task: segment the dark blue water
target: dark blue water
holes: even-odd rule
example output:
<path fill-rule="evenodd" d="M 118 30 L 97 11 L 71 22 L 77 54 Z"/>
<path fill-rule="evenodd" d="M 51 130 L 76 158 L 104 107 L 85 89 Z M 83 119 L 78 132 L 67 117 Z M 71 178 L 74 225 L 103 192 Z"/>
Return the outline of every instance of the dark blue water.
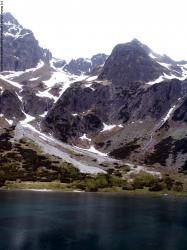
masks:
<path fill-rule="evenodd" d="M 12 191 L 0 191 L 0 250 L 100 250 L 187 250 L 187 199 L 178 198 L 178 199 L 166 197 L 161 198 L 157 197 L 133 197 L 122 195 L 79 193 L 73 193 Z"/>

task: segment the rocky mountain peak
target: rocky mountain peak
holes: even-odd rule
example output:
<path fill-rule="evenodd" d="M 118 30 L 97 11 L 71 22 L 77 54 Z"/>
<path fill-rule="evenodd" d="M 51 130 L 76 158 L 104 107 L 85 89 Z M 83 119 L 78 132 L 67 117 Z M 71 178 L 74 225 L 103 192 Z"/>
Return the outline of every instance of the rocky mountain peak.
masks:
<path fill-rule="evenodd" d="M 4 24 L 9 24 L 20 25 L 15 17 L 9 12 L 5 12 L 3 15 L 3 18 Z"/>
<path fill-rule="evenodd" d="M 103 53 L 100 53 L 95 55 L 90 58 L 81 58 L 73 59 L 67 64 L 64 67 L 65 70 L 72 74 L 80 76 L 80 75 L 85 74 L 90 74 L 96 67 L 101 66 L 103 65 L 108 57 L 107 55 Z"/>
<path fill-rule="evenodd" d="M 39 44 L 31 30 L 23 28 L 23 26 L 19 24 L 17 20 L 13 17 L 11 13 L 8 12 L 3 14 L 4 24 L 3 28 L 4 34 L 4 40 L 3 38 L 4 46 L 4 58 L 3 65 L 4 71 L 22 71 L 26 69 L 35 67 L 41 61 L 49 62 L 52 57 L 51 53 L 47 50 L 40 47 Z"/>
<path fill-rule="evenodd" d="M 132 38 L 131 44 L 134 44 L 142 47 L 143 44 L 137 39 L 135 37 L 133 40 Z"/>
<path fill-rule="evenodd" d="M 150 57 L 149 54 L 151 50 L 145 45 L 140 42 L 136 39 L 134 39 L 130 42 L 116 45 L 113 50 L 111 54 L 107 60 L 99 77 L 100 80 L 105 79 L 110 80 L 115 83 L 124 85 L 133 82 L 148 83 L 146 82 L 152 81 L 156 79 L 164 73 L 167 73 L 167 69 L 165 69 L 157 62 Z"/>

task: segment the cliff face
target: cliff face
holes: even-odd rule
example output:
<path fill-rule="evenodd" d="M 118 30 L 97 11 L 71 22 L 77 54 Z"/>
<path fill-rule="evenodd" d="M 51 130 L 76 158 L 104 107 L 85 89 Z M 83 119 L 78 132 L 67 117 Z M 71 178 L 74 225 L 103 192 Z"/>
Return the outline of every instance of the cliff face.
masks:
<path fill-rule="evenodd" d="M 107 60 L 99 77 L 100 81 L 105 79 L 110 80 L 115 83 L 121 84 L 125 84 L 138 81 L 139 82 L 146 83 L 150 81 L 156 80 L 161 74 L 169 72 L 168 70 L 152 59 L 142 45 L 138 40 L 133 40 L 132 42 L 124 44 L 119 44 L 113 49 L 112 53 Z"/>
<path fill-rule="evenodd" d="M 13 16 L 9 13 L 5 13 L 3 17 L 4 19 L 4 28 L 3 26 L 4 33 L 4 57 L 3 66 L 4 70 L 11 71 L 19 71 L 24 70 L 30 68 L 34 68 L 41 60 L 47 62 L 52 58 L 51 53 L 47 50 L 40 47 L 32 31 L 27 29 L 23 28 Z"/>
<path fill-rule="evenodd" d="M 64 67 L 65 70 L 72 74 L 77 75 L 85 74 L 90 74 L 99 66 L 103 65 L 105 62 L 108 56 L 104 54 L 97 54 L 93 56 L 92 57 L 87 59 L 83 58 L 79 58 L 75 60 L 73 59 L 67 64 Z"/>
<path fill-rule="evenodd" d="M 175 62 L 167 56 L 160 56 L 156 54 L 149 48 L 136 40 L 129 43 L 117 45 L 111 53 L 98 76 L 88 78 L 87 80 L 77 82 L 67 89 L 57 102 L 48 113 L 42 123 L 44 131 L 50 131 L 54 136 L 63 141 L 75 144 L 80 143 L 82 137 L 90 146 L 93 145 L 98 149 L 120 159 L 129 159 L 140 163 L 151 162 L 151 164 L 158 164 L 163 165 L 163 161 L 150 156 L 159 148 L 159 143 L 165 143 L 166 134 L 163 131 L 159 137 L 157 131 L 162 131 L 168 122 L 169 124 L 174 112 L 174 117 L 185 117 L 185 104 L 183 100 L 187 92 L 187 81 L 185 81 L 187 69 L 184 62 Z M 177 166 L 184 164 L 184 161 L 180 160 L 175 164 L 168 160 L 165 165 L 173 164 Z M 176 137 L 173 143 L 181 139 L 180 137 Z M 182 137 L 186 136 L 184 130 L 183 129 Z M 169 126 L 173 129 L 172 121 Z M 180 107 L 180 112 L 175 110 Z M 170 157 L 168 153 L 166 160 Z M 183 126 L 181 122 L 179 126 Z M 175 154 L 178 152 L 176 148 Z M 156 159 L 151 161 L 152 158 Z"/>
<path fill-rule="evenodd" d="M 87 78 L 86 74 L 91 74 L 92 69 L 104 63 L 107 57 L 105 54 L 98 54 L 89 59 L 79 58 L 81 59 L 73 60 L 67 64 L 66 60 L 53 58 L 51 52 L 40 47 L 32 31 L 24 28 L 10 13 L 4 13 L 3 18 L 4 22 L 3 31 L 4 36 L 3 59 L 3 70 L 4 70 L 0 76 L 0 127 L 8 126 L 12 124 L 16 124 L 20 121 L 32 121 L 38 122 L 45 116 L 47 112 L 58 99 L 63 92 L 81 75 L 81 78 Z"/>

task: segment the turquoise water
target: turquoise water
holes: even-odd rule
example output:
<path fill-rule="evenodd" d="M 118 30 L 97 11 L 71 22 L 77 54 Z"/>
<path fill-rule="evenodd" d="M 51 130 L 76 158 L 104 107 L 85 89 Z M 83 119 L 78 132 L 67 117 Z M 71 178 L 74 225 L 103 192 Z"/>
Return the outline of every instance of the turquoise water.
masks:
<path fill-rule="evenodd" d="M 70 193 L 50 192 L 11 191 L 0 191 L 0 250 L 100 250 L 187 250 L 187 199 L 182 198 L 158 197 L 134 197 L 115 194 Z"/>

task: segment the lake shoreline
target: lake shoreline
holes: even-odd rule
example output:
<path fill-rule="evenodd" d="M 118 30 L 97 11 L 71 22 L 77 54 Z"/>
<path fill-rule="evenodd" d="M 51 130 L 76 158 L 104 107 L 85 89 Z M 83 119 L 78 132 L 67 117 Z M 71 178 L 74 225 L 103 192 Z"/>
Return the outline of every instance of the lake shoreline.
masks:
<path fill-rule="evenodd" d="M 98 191 L 94 192 L 89 192 L 84 190 L 71 188 L 66 184 L 62 183 L 58 183 L 52 182 L 51 183 L 45 182 L 10 182 L 4 186 L 0 188 L 0 191 L 23 191 L 42 192 L 46 192 L 46 193 L 50 192 L 81 193 L 89 193 L 108 194 L 106 193 L 117 194 L 133 195 L 140 196 L 161 196 L 168 197 L 166 196 L 179 197 L 187 197 L 187 192 L 177 192 L 165 190 L 161 191 L 150 191 L 147 189 L 126 190 L 124 190 L 116 187 L 114 188 L 107 188 L 99 189 Z"/>

